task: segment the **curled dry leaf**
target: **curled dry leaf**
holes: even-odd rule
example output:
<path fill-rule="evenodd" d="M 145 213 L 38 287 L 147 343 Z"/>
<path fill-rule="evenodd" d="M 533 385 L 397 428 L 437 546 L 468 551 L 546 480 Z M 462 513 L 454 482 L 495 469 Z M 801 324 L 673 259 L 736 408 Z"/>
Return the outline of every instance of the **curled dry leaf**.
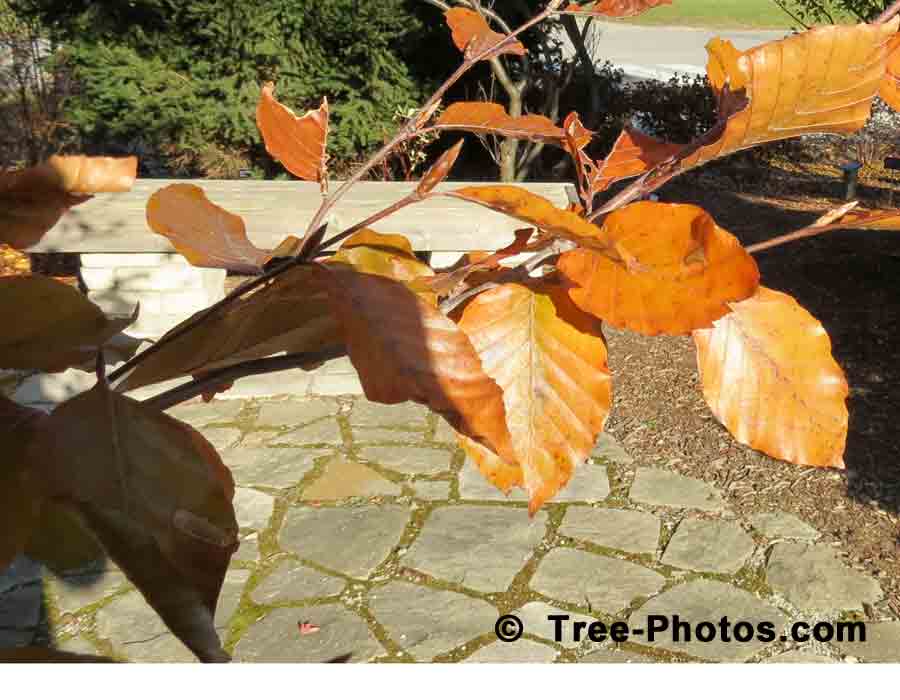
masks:
<path fill-rule="evenodd" d="M 675 156 L 684 149 L 684 145 L 667 143 L 649 136 L 630 126 L 625 126 L 609 154 L 598 166 L 584 150 L 590 139 L 585 135 L 590 133 L 582 125 L 577 114 L 573 112 L 566 120 L 564 128 L 566 133 L 568 150 L 575 161 L 581 198 L 591 208 L 596 195 L 606 190 L 614 183 L 624 179 L 641 175 L 663 162 Z"/>
<path fill-rule="evenodd" d="M 899 17 L 886 24 L 821 27 L 740 52 L 730 42 L 715 39 L 706 46 L 710 54 L 708 75 L 719 101 L 719 123 L 687 150 L 677 166 L 682 171 L 734 152 L 764 143 L 812 133 L 853 133 L 864 126 L 870 115 L 872 102 L 883 82 L 887 65 L 889 45 L 900 23 Z"/>
<path fill-rule="evenodd" d="M 881 83 L 879 94 L 882 99 L 896 111 L 900 111 L 900 34 L 896 34 L 890 42 L 888 49 L 888 58 L 886 66 L 886 73 Z"/>
<path fill-rule="evenodd" d="M 697 360 L 704 396 L 713 413 L 740 442 L 776 458 L 803 465 L 842 467 L 848 424 L 847 398 L 848 386 L 843 373 L 832 356 L 830 339 L 821 324 L 788 295 L 761 286 L 752 298 L 730 305 L 731 313 L 715 322 L 714 328 L 695 331 L 693 335 L 697 349 Z"/>
<path fill-rule="evenodd" d="M 37 426 L 46 416 L 43 412 L 20 405 L 0 395 L 0 571 L 5 570 L 16 556 L 24 551 L 38 521 L 41 503 L 39 486 L 27 456 L 27 447 Z"/>
<path fill-rule="evenodd" d="M 627 125 L 616 141 L 610 153 L 599 166 L 593 185 L 596 192 L 602 192 L 618 181 L 643 174 L 659 164 L 675 156 L 685 148 L 684 144 L 667 143 L 645 134 Z"/>
<path fill-rule="evenodd" d="M 391 404 L 410 400 L 426 405 L 446 419 L 457 431 L 485 444 L 502 457 L 514 461 L 509 433 L 506 427 L 502 391 L 485 372 L 478 356 L 466 334 L 432 304 L 418 296 L 405 285 L 387 277 L 360 272 L 347 265 L 331 264 L 322 267 L 322 274 L 327 283 L 333 308 L 342 325 L 349 356 L 358 373 L 366 396 L 369 400 Z"/>
<path fill-rule="evenodd" d="M 107 317 L 102 310 L 73 287 L 44 276 L 12 277 L 0 277 L 0 326 L 5 330 L 0 339 L 0 369 L 33 369 L 49 372 L 58 372 L 91 360 L 102 345 L 137 319 L 137 311 L 130 317 Z"/>
<path fill-rule="evenodd" d="M 597 2 L 581 4 L 571 3 L 565 8 L 566 11 L 577 14 L 606 16 L 607 17 L 622 18 L 633 17 L 659 6 L 672 4 L 672 0 L 598 0 Z"/>
<path fill-rule="evenodd" d="M 48 230 L 53 227 L 66 210 L 89 199 L 94 193 L 109 192 L 122 192 L 131 189 L 137 174 L 137 159 L 133 157 L 118 158 L 78 156 L 54 156 L 40 165 L 19 171 L 0 173 L 0 242 L 22 249 L 35 245 Z"/>
<path fill-rule="evenodd" d="M 416 191 L 417 195 L 421 197 L 426 195 L 430 192 L 448 176 L 460 153 L 464 142 L 463 140 L 459 140 L 455 145 L 443 153 L 429 169 L 422 178 L 417 186 Z"/>
<path fill-rule="evenodd" d="M 607 361 L 607 352 L 600 321 L 574 307 L 561 286 L 541 281 L 531 281 L 527 284 L 505 284 L 480 294 L 464 308 L 459 325 L 469 337 L 480 357 L 485 370 L 502 388 L 507 422 L 516 459 L 511 463 L 464 438 L 460 442 L 487 478 L 505 492 L 515 485 L 523 485 L 529 495 L 529 513 L 533 513 L 568 482 L 573 472 L 589 455 L 608 416 L 611 404 L 611 379 Z"/>
<path fill-rule="evenodd" d="M 491 30 L 487 22 L 482 15 L 471 9 L 456 7 L 445 12 L 445 19 L 452 32 L 452 39 L 457 48 L 464 52 L 465 57 L 469 59 L 498 46 L 507 36 Z M 487 55 L 483 56 L 481 60 L 486 60 L 492 56 L 506 54 L 523 55 L 527 52 L 523 44 L 517 40 L 513 40 L 497 50 Z"/>
<path fill-rule="evenodd" d="M 231 554 L 236 550 L 238 528 L 232 503 L 235 482 L 210 443 L 200 433 L 180 421 L 100 385 L 60 405 L 41 425 L 29 452 L 49 497 L 75 506 L 109 552 L 179 638 L 202 660 L 226 660 L 213 624 L 215 606 Z"/>
<path fill-rule="evenodd" d="M 157 190 L 148 201 L 146 209 L 147 223 L 153 231 L 169 239 L 173 246 L 193 265 L 200 267 L 218 268 L 251 274 L 260 272 L 271 251 L 256 248 L 247 238 L 246 229 L 242 218 L 225 210 L 208 200 L 202 188 L 191 184 L 174 184 Z"/>
<path fill-rule="evenodd" d="M 476 273 L 495 270 L 499 268 L 503 260 L 530 250 L 529 241 L 534 232 L 534 229 L 521 229 L 515 232 L 515 240 L 509 245 L 494 253 L 475 251 L 466 254 L 449 270 L 422 281 L 429 288 L 440 296 L 449 294 L 464 284 L 470 276 Z"/>
<path fill-rule="evenodd" d="M 639 202 L 613 212 L 603 223 L 604 236 L 625 248 L 635 259 L 630 266 L 584 248 L 563 253 L 558 264 L 559 271 L 574 285 L 568 292 L 578 307 L 614 325 L 647 335 L 679 335 L 707 326 L 728 312 L 727 302 L 745 299 L 757 291 L 759 272 L 755 262 L 732 235 L 718 226 L 708 213 L 692 205 Z"/>
<path fill-rule="evenodd" d="M 458 102 L 448 106 L 435 123 L 433 128 L 446 131 L 457 130 L 480 134 L 491 134 L 548 143 L 562 147 L 566 133 L 550 119 L 541 115 L 527 115 L 519 117 L 511 117 L 502 105 L 486 102 Z"/>
<path fill-rule="evenodd" d="M 326 290 L 308 266 L 297 266 L 285 272 L 257 291 L 215 312 L 206 320 L 170 341 L 165 338 L 179 332 L 182 327 L 193 322 L 196 314 L 172 329 L 160 340 L 165 342 L 155 354 L 148 356 L 117 386 L 117 390 L 128 391 L 147 385 L 186 375 L 202 375 L 217 369 L 283 352 L 290 353 L 315 352 L 342 345 L 340 330 L 329 306 Z M 317 363 L 312 363 L 305 369 L 312 369 Z"/>
<path fill-rule="evenodd" d="M 327 175 L 327 144 L 329 125 L 329 110 L 327 99 L 323 98 L 321 105 L 317 110 L 311 110 L 301 117 L 274 98 L 274 83 L 265 83 L 262 87 L 256 113 L 257 125 L 262 135 L 267 151 L 291 173 L 297 177 L 306 180 L 323 182 Z"/>

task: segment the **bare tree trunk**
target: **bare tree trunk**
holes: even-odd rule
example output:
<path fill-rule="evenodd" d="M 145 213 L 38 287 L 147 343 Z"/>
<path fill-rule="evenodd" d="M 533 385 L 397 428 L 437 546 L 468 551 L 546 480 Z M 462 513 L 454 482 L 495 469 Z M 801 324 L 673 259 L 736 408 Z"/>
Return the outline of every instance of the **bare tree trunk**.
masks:
<path fill-rule="evenodd" d="M 517 84 L 512 80 L 499 58 L 495 57 L 491 61 L 493 73 L 507 94 L 508 102 L 508 112 L 513 118 L 522 116 L 523 106 L 523 96 L 525 84 L 521 82 Z M 500 149 L 500 179 L 504 182 L 516 182 L 516 169 L 519 140 L 512 138 L 505 138 L 502 143 Z"/>

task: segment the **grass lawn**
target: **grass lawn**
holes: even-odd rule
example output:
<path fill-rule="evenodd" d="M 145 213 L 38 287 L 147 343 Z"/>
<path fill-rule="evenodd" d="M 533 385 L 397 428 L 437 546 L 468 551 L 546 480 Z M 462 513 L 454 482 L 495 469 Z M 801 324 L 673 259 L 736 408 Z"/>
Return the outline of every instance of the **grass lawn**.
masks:
<path fill-rule="evenodd" d="M 781 10 L 773 0 L 674 0 L 672 5 L 655 8 L 634 19 L 636 23 L 645 24 L 724 28 L 786 28 L 792 25 L 790 17 Z"/>

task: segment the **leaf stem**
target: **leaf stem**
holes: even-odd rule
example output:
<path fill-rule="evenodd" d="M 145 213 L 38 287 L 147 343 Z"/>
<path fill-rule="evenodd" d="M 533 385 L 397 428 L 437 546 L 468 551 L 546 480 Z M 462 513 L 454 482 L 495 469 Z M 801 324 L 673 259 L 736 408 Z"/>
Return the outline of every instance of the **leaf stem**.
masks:
<path fill-rule="evenodd" d="M 290 369 L 296 369 L 314 362 L 337 358 L 345 354 L 344 347 L 331 347 L 320 351 L 288 354 L 243 362 L 208 373 L 201 378 L 183 384 L 143 401 L 145 405 L 161 410 L 165 410 L 215 388 L 220 385 L 245 377 Z"/>
<path fill-rule="evenodd" d="M 417 190 L 413 190 L 410 194 L 368 217 L 364 220 L 355 224 L 342 232 L 320 243 L 310 255 L 309 257 L 315 257 L 324 253 L 327 249 L 349 237 L 358 231 L 368 227 L 380 220 L 384 219 L 403 208 L 409 205 L 426 199 L 429 195 L 420 195 Z"/>

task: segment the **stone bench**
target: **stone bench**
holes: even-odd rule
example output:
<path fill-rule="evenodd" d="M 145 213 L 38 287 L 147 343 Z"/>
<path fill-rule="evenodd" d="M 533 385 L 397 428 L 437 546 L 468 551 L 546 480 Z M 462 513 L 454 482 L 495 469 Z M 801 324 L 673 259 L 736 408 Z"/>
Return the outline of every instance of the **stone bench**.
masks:
<path fill-rule="evenodd" d="M 152 232 L 146 224 L 145 204 L 155 190 L 180 180 L 138 180 L 129 193 L 100 195 L 68 212 L 30 253 L 79 253 L 81 278 L 91 299 L 109 312 L 130 312 L 138 302 L 141 307 L 139 320 L 117 339 L 131 354 L 138 341 L 152 341 L 181 321 L 224 297 L 226 271 L 191 267 L 166 239 Z M 380 232 L 405 234 L 417 252 L 429 252 L 434 267 L 447 266 L 468 250 L 498 249 L 513 241 L 513 232 L 524 224 L 479 206 L 451 198 L 436 198 L 403 209 L 373 227 Z M 292 181 L 203 181 L 191 181 L 202 186 L 211 201 L 244 218 L 249 238 L 259 247 L 273 248 L 288 235 L 301 235 L 320 202 L 318 184 Z M 344 356 L 308 373 L 295 370 L 243 378 L 224 397 L 229 398 L 253 398 L 277 395 L 338 395 L 363 393 L 350 361 Z M 410 192 L 416 183 L 363 182 L 352 189 L 328 220 L 333 234 L 360 221 Z M 91 387 L 95 382 L 94 373 L 71 369 L 63 373 L 34 375 L 18 385 L 11 394 L 18 402 L 47 409 Z M 576 194 L 564 183 L 536 183 L 523 186 L 564 208 Z M 130 394 L 143 399 L 187 380 L 183 378 L 141 389 Z M 113 349 L 106 355 L 111 368 L 121 359 Z M 443 184 L 442 189 L 452 189 L 479 182 Z"/>
<path fill-rule="evenodd" d="M 133 337 L 153 339 L 196 312 L 223 298 L 226 271 L 195 268 L 176 252 L 167 239 L 152 232 L 145 220 L 145 204 L 155 190 L 180 181 L 201 185 L 212 202 L 244 218 L 249 239 L 258 247 L 273 248 L 288 235 L 301 235 L 321 202 L 318 183 L 290 181 L 198 181 L 142 179 L 128 193 L 104 194 L 68 211 L 30 253 L 80 253 L 80 275 L 90 298 L 108 312 L 123 313 L 141 303 L 140 319 L 126 331 Z M 513 231 L 523 225 L 508 217 L 454 198 L 434 198 L 400 210 L 374 227 L 381 232 L 403 234 L 412 241 L 414 250 L 431 253 L 433 266 L 452 264 L 464 251 L 502 248 L 513 240 Z M 362 182 L 350 190 L 327 220 L 333 234 L 362 220 L 413 190 L 414 182 Z M 535 183 L 522 186 L 564 207 L 570 200 L 565 183 Z M 445 183 L 438 189 L 447 190 L 478 183 Z"/>

